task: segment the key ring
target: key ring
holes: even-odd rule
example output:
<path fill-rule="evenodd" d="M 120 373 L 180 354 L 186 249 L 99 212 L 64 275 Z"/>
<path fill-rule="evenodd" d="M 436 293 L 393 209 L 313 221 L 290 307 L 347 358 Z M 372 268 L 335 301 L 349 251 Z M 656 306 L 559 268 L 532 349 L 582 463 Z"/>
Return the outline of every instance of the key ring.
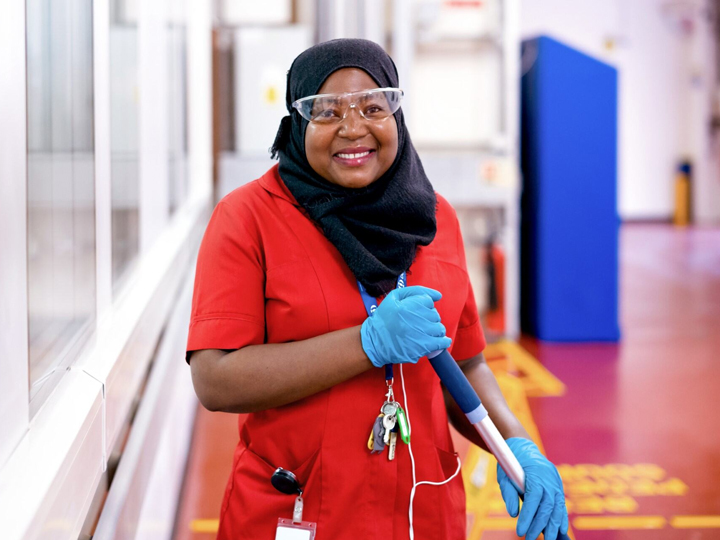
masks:
<path fill-rule="evenodd" d="M 391 402 L 395 402 L 393 387 L 391 382 L 386 381 L 387 385 L 388 391 L 386 394 L 387 401 Z"/>

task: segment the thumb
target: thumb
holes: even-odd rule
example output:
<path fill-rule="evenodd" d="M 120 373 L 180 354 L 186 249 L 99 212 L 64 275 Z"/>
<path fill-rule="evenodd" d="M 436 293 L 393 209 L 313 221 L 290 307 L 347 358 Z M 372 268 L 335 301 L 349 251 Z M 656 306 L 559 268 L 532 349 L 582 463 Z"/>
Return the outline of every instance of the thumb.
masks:
<path fill-rule="evenodd" d="M 517 490 L 509 479 L 498 463 L 497 470 L 497 477 L 502 497 L 505 503 L 506 508 L 509 515 L 514 518 L 517 517 L 519 510 L 519 496 Z"/>
<path fill-rule="evenodd" d="M 397 299 L 400 300 L 413 296 L 420 295 L 428 295 L 434 302 L 439 301 L 442 297 L 441 293 L 433 289 L 421 286 L 411 286 L 400 289 L 395 289 L 396 293 Z"/>

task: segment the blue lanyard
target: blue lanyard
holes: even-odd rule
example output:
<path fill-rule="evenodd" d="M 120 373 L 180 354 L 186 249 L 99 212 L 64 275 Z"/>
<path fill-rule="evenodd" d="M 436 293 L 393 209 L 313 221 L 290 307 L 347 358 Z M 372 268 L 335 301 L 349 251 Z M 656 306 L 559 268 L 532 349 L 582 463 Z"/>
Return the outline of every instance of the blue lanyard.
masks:
<path fill-rule="evenodd" d="M 358 281 L 358 287 L 369 318 L 373 314 L 378 305 L 377 299 L 373 298 L 366 290 L 364 286 Z M 391 381 L 393 378 L 393 364 L 385 364 L 385 375 L 386 381 Z M 406 287 L 406 272 L 404 272 L 397 278 L 396 288 L 402 288 Z"/>

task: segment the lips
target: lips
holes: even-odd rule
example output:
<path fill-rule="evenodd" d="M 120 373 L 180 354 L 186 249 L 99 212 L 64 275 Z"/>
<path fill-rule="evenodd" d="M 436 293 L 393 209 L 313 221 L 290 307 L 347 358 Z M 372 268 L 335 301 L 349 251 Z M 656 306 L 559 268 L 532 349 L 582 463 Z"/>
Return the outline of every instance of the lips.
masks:
<path fill-rule="evenodd" d="M 349 147 L 343 149 L 335 154 L 334 153 L 333 160 L 340 164 L 350 167 L 360 167 L 375 157 L 376 150 L 368 147 Z"/>
<path fill-rule="evenodd" d="M 339 152 L 333 156 L 333 161 L 347 167 L 361 167 L 371 160 L 375 158 L 376 151 L 370 148 L 363 150 L 354 148 L 349 152 L 345 151 Z"/>
<path fill-rule="evenodd" d="M 338 157 L 341 153 L 345 157 L 351 156 L 359 154 L 363 154 L 367 152 L 375 152 L 375 150 L 369 147 L 360 146 L 356 147 L 347 147 L 340 150 L 333 155 Z"/>

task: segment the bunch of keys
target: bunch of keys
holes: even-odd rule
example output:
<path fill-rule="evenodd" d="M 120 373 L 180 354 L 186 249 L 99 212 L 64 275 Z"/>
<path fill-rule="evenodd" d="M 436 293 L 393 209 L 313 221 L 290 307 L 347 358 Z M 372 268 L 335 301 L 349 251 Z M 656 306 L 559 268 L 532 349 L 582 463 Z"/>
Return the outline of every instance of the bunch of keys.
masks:
<path fill-rule="evenodd" d="M 402 441 L 408 444 L 410 440 L 410 435 L 406 417 L 404 411 L 398 402 L 395 401 L 391 383 L 389 384 L 385 402 L 381 405 L 380 413 L 375 420 L 368 442 L 368 449 L 373 453 L 381 453 L 387 445 L 389 449 L 388 459 L 392 461 L 395 457 L 398 433 L 399 431 Z"/>

